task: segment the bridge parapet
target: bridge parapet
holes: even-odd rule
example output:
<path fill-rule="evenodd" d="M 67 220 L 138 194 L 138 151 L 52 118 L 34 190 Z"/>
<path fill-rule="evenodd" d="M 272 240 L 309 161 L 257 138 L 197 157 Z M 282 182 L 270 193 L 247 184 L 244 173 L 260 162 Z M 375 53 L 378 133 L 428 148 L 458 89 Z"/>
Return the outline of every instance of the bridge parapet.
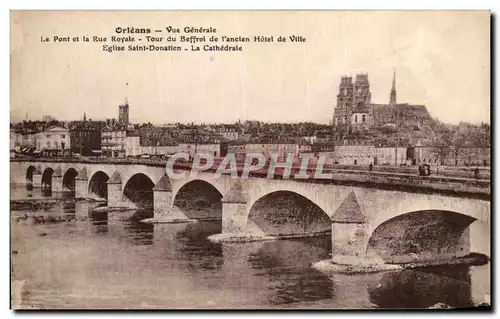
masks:
<path fill-rule="evenodd" d="M 333 174 L 333 179 L 329 182 L 343 185 L 347 185 L 393 190 L 398 190 L 406 192 L 425 193 L 433 192 L 468 197 L 477 197 L 489 200 L 491 195 L 491 184 L 489 180 L 478 180 L 436 176 L 415 176 L 402 174 L 382 173 L 364 173 L 348 171 L 343 171 Z M 317 180 L 318 184 L 326 181 L 324 180 Z"/>

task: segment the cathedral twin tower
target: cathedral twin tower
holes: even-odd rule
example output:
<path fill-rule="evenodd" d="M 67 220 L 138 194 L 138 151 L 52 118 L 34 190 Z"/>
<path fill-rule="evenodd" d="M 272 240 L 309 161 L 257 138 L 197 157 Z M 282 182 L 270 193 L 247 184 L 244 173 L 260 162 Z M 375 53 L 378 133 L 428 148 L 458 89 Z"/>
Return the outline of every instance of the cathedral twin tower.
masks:
<path fill-rule="evenodd" d="M 370 84 L 368 78 L 368 74 L 357 74 L 354 83 L 351 76 L 342 76 L 337 97 L 337 103 L 334 111 L 333 126 L 346 126 L 356 128 L 367 129 L 374 125 L 382 125 L 388 123 L 400 124 L 406 121 L 410 121 L 410 124 L 414 124 L 411 118 L 413 115 L 418 120 L 431 118 L 425 106 L 421 105 L 410 105 L 407 103 L 402 103 L 398 104 L 396 98 L 396 75 L 394 70 L 391 92 L 390 90 L 389 104 L 375 104 L 371 103 L 371 99 Z"/>
<path fill-rule="evenodd" d="M 341 82 L 339 86 L 339 93 L 337 96 L 337 109 L 351 109 L 355 106 L 357 106 L 361 103 L 368 105 L 371 101 L 370 85 L 368 79 L 368 74 L 356 74 L 356 80 L 354 85 L 352 81 L 352 77 L 345 76 L 341 77 Z"/>

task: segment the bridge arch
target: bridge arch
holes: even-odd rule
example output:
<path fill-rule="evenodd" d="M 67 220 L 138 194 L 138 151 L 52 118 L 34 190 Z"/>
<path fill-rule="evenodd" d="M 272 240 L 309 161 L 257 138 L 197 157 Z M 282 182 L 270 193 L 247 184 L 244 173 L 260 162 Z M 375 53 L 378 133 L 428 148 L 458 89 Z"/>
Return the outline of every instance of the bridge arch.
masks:
<path fill-rule="evenodd" d="M 131 201 L 139 208 L 152 209 L 154 200 L 153 195 L 153 188 L 155 185 L 151 178 L 147 175 L 143 173 L 136 173 L 129 178 L 124 185 L 123 190 L 123 197 Z"/>
<path fill-rule="evenodd" d="M 251 180 L 251 184 L 248 188 L 248 192 L 249 198 L 248 207 L 252 207 L 256 201 L 265 196 L 274 192 L 283 191 L 294 193 L 303 197 L 309 200 L 323 210 L 327 215 L 331 217 L 347 195 L 348 188 L 343 186 L 339 186 L 337 191 L 325 186 L 312 183 L 307 183 L 290 180 L 283 180 L 261 179 L 255 179 Z"/>
<path fill-rule="evenodd" d="M 63 182 L 62 180 L 63 185 L 63 189 L 68 189 L 72 191 L 76 190 L 75 189 L 75 182 L 76 178 L 78 175 L 78 171 L 73 167 L 69 167 L 65 172 L 63 176 Z"/>
<path fill-rule="evenodd" d="M 141 174 L 145 176 L 155 184 L 159 181 L 159 180 L 164 174 L 164 168 L 159 175 L 157 167 L 150 167 L 142 165 L 135 165 L 130 167 L 124 166 L 115 166 L 114 171 L 109 173 L 114 173 L 115 171 L 120 174 L 121 179 L 123 183 L 123 187 L 131 178 L 138 178 L 137 177 L 133 177 L 138 174 Z"/>
<path fill-rule="evenodd" d="M 50 167 L 46 167 L 48 168 L 45 168 L 42 174 L 42 179 L 41 183 L 42 189 L 47 190 L 51 190 L 52 188 L 52 177 L 55 171 Z"/>
<path fill-rule="evenodd" d="M 215 179 L 213 174 L 209 174 L 200 172 L 195 176 L 191 176 L 188 171 L 185 177 L 181 179 L 176 179 L 174 178 L 170 179 L 172 186 L 172 198 L 176 197 L 178 192 L 186 185 L 194 181 L 205 182 L 210 185 L 217 190 L 220 194 L 224 195 L 229 189 L 232 184 L 231 181 L 226 179 L 223 174 L 219 179 Z"/>
<path fill-rule="evenodd" d="M 33 165 L 31 165 L 27 168 L 26 173 L 26 181 L 29 185 L 30 184 L 33 182 L 33 175 L 36 170 L 36 167 Z"/>
<path fill-rule="evenodd" d="M 469 226 L 478 219 L 467 214 L 445 210 L 431 209 L 406 212 L 392 217 L 377 225 L 369 235 L 366 250 L 367 256 L 376 256 L 386 262 L 401 263 L 427 260 L 450 259 L 470 254 Z"/>
<path fill-rule="evenodd" d="M 380 225 L 386 221 L 407 213 L 419 211 L 447 211 L 462 214 L 490 224 L 490 218 L 491 210 L 489 201 L 481 200 L 470 200 L 466 198 L 452 197 L 433 195 L 418 196 L 418 194 L 401 193 L 406 197 L 393 199 L 389 199 L 382 201 L 370 201 L 371 206 L 365 203 L 363 212 L 370 220 L 370 232 L 374 230 Z M 375 209 L 379 213 L 372 214 Z"/>
<path fill-rule="evenodd" d="M 89 196 L 96 196 L 99 198 L 107 199 L 108 198 L 107 183 L 110 178 L 108 174 L 100 170 L 95 172 L 94 172 L 89 180 L 88 192 Z"/>
<path fill-rule="evenodd" d="M 222 204 L 223 192 L 213 184 L 202 179 L 193 179 L 183 184 L 173 196 L 173 203 L 174 209 L 180 209 L 187 217 L 194 219 L 222 219 Z"/>
<path fill-rule="evenodd" d="M 268 235 L 272 235 L 276 236 L 325 234 L 331 232 L 331 221 L 329 216 L 326 211 L 307 197 L 297 192 L 288 190 L 279 190 L 270 192 L 260 197 L 252 203 L 249 209 L 247 228 L 257 226 L 259 230 Z"/>

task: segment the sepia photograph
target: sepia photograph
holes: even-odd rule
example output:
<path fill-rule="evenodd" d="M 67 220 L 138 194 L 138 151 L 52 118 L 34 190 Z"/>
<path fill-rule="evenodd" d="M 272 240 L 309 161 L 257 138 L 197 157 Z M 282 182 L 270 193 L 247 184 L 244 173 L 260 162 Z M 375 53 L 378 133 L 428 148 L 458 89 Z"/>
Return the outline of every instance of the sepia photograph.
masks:
<path fill-rule="evenodd" d="M 459 309 L 492 310 L 491 262 L 492 248 L 491 38 L 492 16 L 491 11 L 305 11 L 45 11 L 11 10 L 10 15 L 10 307 L 14 310 L 321 310 Z"/>

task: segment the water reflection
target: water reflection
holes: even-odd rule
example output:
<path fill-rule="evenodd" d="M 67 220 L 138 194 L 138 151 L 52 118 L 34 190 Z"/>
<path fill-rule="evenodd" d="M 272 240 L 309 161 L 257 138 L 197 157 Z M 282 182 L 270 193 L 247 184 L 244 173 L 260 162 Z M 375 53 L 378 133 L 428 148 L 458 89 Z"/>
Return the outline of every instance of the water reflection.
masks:
<path fill-rule="evenodd" d="M 75 201 L 66 201 L 62 203 L 62 210 L 63 214 L 67 214 L 74 215 L 76 214 L 76 205 Z"/>
<path fill-rule="evenodd" d="M 137 222 L 144 219 L 153 218 L 154 216 L 154 212 L 152 208 L 139 208 L 130 216 L 130 220 L 134 221 L 138 221 Z"/>
<path fill-rule="evenodd" d="M 100 212 L 96 212 L 94 208 L 102 207 L 106 206 L 106 203 L 94 203 L 90 204 L 86 202 L 82 202 L 79 206 L 80 210 L 78 212 L 83 215 L 84 213 L 88 217 L 91 227 L 91 232 L 95 234 L 108 234 L 109 230 L 108 225 L 108 213 L 104 211 Z"/>
<path fill-rule="evenodd" d="M 40 188 L 33 188 L 32 185 L 27 185 L 24 187 L 16 187 L 11 186 L 10 191 L 10 196 L 11 200 L 21 200 L 27 198 L 39 198 L 43 197 L 42 189 Z"/>
<path fill-rule="evenodd" d="M 42 188 L 41 191 L 43 197 L 52 197 L 52 193 L 53 193 L 51 188 Z"/>
<path fill-rule="evenodd" d="M 333 298 L 332 283 L 329 277 L 311 268 L 311 263 L 317 261 L 328 258 L 330 248 L 328 244 L 332 241 L 327 237 L 323 237 L 295 240 L 288 240 L 267 242 L 259 244 L 248 255 L 247 260 L 250 266 L 257 270 L 262 270 L 256 275 L 267 277 L 269 281 L 275 284 L 268 288 L 273 291 L 269 302 L 273 304 L 288 304 L 300 301 L 304 302 Z"/>
<path fill-rule="evenodd" d="M 274 304 L 289 304 L 297 302 L 307 302 L 333 298 L 333 292 L 331 288 L 331 280 L 326 276 L 320 273 L 313 271 L 305 270 L 302 272 L 298 272 L 290 270 L 285 270 L 276 275 L 272 276 L 270 280 L 277 280 L 277 284 L 273 288 L 275 296 L 269 301 Z"/>
<path fill-rule="evenodd" d="M 327 259 L 331 250 L 331 239 L 326 236 L 301 239 L 273 241 L 261 243 L 257 251 L 251 253 L 248 259 L 250 264 L 257 269 L 261 268 L 272 269 L 284 267 L 293 267 L 310 268 L 311 262 Z M 293 260 L 293 264 L 289 263 Z"/>
<path fill-rule="evenodd" d="M 124 230 L 126 233 L 128 238 L 133 245 L 152 245 L 154 237 L 154 224 L 148 224 L 137 222 L 130 222 L 125 225 Z"/>
<path fill-rule="evenodd" d="M 469 275 L 469 268 L 466 266 L 459 266 L 455 267 L 433 267 L 421 271 L 411 270 L 407 270 L 396 272 L 384 273 L 378 285 L 369 287 L 370 300 L 379 307 L 384 308 L 425 308 L 438 303 L 444 303 L 454 307 L 466 307 L 473 306 L 471 298 L 471 279 Z"/>
<path fill-rule="evenodd" d="M 187 223 L 180 231 L 176 232 L 175 240 L 182 245 L 177 246 L 177 251 L 181 253 L 181 256 L 191 262 L 187 267 L 198 268 L 208 270 L 219 269 L 223 263 L 222 258 L 222 250 L 220 244 L 215 244 L 206 239 L 208 236 L 221 232 L 221 221 L 206 221 L 208 222 Z"/>
<path fill-rule="evenodd" d="M 91 228 L 93 233 L 96 234 L 107 234 L 109 231 L 108 225 L 108 221 L 106 220 L 93 220 L 91 223 L 92 227 Z"/>
<path fill-rule="evenodd" d="M 95 208 L 104 207 L 106 206 L 106 203 L 98 203 L 94 206 L 88 209 L 88 215 L 90 220 L 94 222 L 108 221 L 108 212 L 106 211 L 96 211 Z"/>

